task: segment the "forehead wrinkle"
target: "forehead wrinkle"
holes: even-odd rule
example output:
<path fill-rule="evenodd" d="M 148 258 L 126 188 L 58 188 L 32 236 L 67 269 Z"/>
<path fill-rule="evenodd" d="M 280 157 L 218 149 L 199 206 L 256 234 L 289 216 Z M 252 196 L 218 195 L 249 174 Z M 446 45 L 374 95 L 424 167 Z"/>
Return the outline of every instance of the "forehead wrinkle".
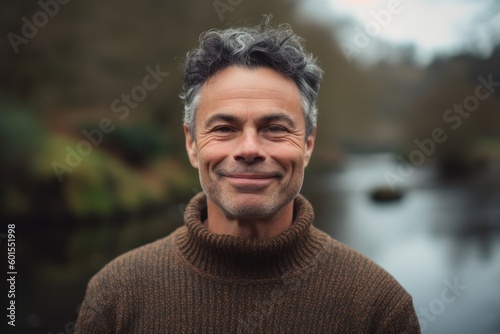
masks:
<path fill-rule="evenodd" d="M 302 105 L 301 103 L 279 98 L 268 98 L 264 97 L 256 98 L 233 98 L 229 97 L 221 98 L 213 98 L 207 97 L 203 103 L 200 103 L 200 110 L 204 109 L 207 113 L 218 113 L 216 112 L 227 113 L 242 112 L 250 110 L 262 111 L 263 110 L 268 111 L 274 114 L 279 113 L 286 114 L 291 118 L 293 113 L 292 110 L 297 109 L 302 110 Z M 263 103 L 262 101 L 267 101 Z"/>
<path fill-rule="evenodd" d="M 228 88 L 230 89 L 220 90 L 215 91 L 212 89 L 207 89 L 205 92 L 205 96 L 210 100 L 216 99 L 223 100 L 230 100 L 234 99 L 239 100 L 270 100 L 289 101 L 293 95 L 288 92 L 290 91 L 283 92 L 283 91 L 267 89 L 257 88 Z M 219 96 L 224 95 L 222 98 Z"/>

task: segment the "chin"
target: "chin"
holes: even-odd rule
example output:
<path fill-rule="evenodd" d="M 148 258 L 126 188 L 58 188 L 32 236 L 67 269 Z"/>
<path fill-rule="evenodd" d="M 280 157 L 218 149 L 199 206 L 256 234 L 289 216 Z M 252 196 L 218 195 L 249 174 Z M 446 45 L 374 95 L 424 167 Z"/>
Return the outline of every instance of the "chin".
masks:
<path fill-rule="evenodd" d="M 226 217 L 230 219 L 256 220 L 267 220 L 272 218 L 277 212 L 271 212 L 260 207 L 250 206 L 240 207 L 236 210 L 224 210 Z"/>
<path fill-rule="evenodd" d="M 242 196 L 237 200 L 233 198 L 225 203 L 221 203 L 220 207 L 222 208 L 228 218 L 233 219 L 252 219 L 265 220 L 273 218 L 281 209 L 283 206 L 275 202 L 272 197 L 262 195 L 252 194 L 249 196 Z"/>

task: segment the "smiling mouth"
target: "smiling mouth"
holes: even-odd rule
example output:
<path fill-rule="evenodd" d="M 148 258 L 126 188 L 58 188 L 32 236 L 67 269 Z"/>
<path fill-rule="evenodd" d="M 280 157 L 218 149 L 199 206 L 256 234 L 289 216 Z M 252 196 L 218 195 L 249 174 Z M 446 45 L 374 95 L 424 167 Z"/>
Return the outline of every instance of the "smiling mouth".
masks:
<path fill-rule="evenodd" d="M 277 178 L 273 175 L 274 176 L 255 175 L 230 175 L 224 176 L 230 186 L 234 188 L 237 192 L 242 193 L 250 193 L 255 194 L 260 193 L 269 187 L 276 182 Z"/>
<path fill-rule="evenodd" d="M 234 174 L 222 175 L 229 183 L 233 187 L 239 192 L 248 193 L 259 193 L 265 189 L 270 186 L 281 177 L 275 173 L 267 173 L 265 174 Z"/>
<path fill-rule="evenodd" d="M 258 174 L 259 175 L 253 174 L 234 174 L 232 175 L 226 175 L 226 177 L 235 179 L 239 179 L 258 180 L 263 180 L 276 178 L 279 176 L 275 174 L 262 175 Z"/>

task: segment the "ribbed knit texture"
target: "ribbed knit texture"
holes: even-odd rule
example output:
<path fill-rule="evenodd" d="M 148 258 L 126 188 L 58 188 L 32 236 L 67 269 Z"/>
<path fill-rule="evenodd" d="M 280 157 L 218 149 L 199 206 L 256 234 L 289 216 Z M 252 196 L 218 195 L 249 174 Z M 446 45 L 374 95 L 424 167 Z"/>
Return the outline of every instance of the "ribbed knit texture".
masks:
<path fill-rule="evenodd" d="M 302 195 L 296 198 L 294 204 L 294 221 L 290 228 L 277 236 L 267 239 L 255 239 L 210 233 L 202 224 L 206 214 L 206 198 L 202 192 L 191 200 L 185 212 L 185 226 L 179 228 L 167 237 L 129 252 L 112 261 L 90 280 L 74 333 L 340 333 L 421 333 L 410 295 L 386 272 L 364 256 L 335 240 L 312 226 L 314 213 L 310 204 Z"/>

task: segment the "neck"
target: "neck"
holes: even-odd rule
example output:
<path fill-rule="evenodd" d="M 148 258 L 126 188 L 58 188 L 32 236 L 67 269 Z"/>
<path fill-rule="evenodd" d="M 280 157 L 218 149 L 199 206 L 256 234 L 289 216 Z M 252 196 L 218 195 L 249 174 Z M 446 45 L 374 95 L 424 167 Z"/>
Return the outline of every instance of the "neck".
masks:
<path fill-rule="evenodd" d="M 211 277 L 242 280 L 246 282 L 252 282 L 256 279 L 275 279 L 282 281 L 286 272 L 291 274 L 298 270 L 302 270 L 316 259 L 319 251 L 323 248 L 323 236 L 312 227 L 314 213 L 311 205 L 303 196 L 299 195 L 293 200 L 293 221 L 288 229 L 276 236 L 264 239 L 259 239 L 230 235 L 210 233 L 201 223 L 208 217 L 208 205 L 206 195 L 201 193 L 193 198 L 186 208 L 184 216 L 185 228 L 180 228 L 175 237 L 180 253 L 193 268 Z"/>
<path fill-rule="evenodd" d="M 293 201 L 290 202 L 271 218 L 267 219 L 250 219 L 246 218 L 240 219 L 232 219 L 227 217 L 218 205 L 207 198 L 207 218 L 203 223 L 209 232 L 216 234 L 222 234 L 236 236 L 247 237 L 255 239 L 264 239 L 271 238 L 285 231 L 291 226 L 293 219 Z"/>

